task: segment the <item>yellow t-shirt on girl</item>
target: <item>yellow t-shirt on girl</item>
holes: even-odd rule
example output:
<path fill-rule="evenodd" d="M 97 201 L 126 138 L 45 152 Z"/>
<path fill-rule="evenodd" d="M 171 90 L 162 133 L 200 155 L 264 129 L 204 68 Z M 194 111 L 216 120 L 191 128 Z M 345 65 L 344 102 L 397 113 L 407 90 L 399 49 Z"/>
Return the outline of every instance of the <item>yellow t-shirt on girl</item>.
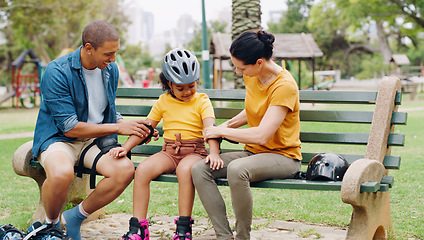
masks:
<path fill-rule="evenodd" d="M 162 94 L 152 108 L 147 117 L 148 118 L 153 120 L 159 122 L 163 119 L 163 124 L 164 138 L 170 140 L 176 140 L 174 133 L 181 133 L 181 140 L 187 140 L 203 138 L 202 131 L 204 127 L 203 124 L 203 119 L 210 117 L 215 118 L 214 111 L 209 97 L 204 93 L 200 93 L 196 92 L 192 99 L 188 102 L 184 102 L 176 99 L 169 93 Z"/>

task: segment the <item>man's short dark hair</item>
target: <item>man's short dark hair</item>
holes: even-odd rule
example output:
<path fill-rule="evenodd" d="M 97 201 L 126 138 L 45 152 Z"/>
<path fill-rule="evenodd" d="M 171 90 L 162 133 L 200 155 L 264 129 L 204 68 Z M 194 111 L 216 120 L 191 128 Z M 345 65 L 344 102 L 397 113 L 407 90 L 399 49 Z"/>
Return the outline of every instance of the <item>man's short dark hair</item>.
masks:
<path fill-rule="evenodd" d="M 96 49 L 104 44 L 104 42 L 109 41 L 118 41 L 119 39 L 119 34 L 113 26 L 107 22 L 103 20 L 99 20 L 91 22 L 87 25 L 83 31 L 82 36 L 82 42 L 84 47 L 88 42 L 92 45 L 94 49 Z"/>

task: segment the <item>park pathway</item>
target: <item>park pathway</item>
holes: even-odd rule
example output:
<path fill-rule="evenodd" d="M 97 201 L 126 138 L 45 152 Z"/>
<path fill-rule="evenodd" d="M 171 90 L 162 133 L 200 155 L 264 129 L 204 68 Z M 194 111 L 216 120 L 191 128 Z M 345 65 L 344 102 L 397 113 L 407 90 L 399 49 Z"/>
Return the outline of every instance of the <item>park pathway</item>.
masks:
<path fill-rule="evenodd" d="M 346 238 L 347 230 L 339 228 L 305 224 L 300 222 L 274 221 L 269 221 L 265 219 L 253 220 L 253 226 L 258 226 L 253 229 L 251 233 L 251 240 L 294 240 L 305 239 L 341 240 Z M 87 240 L 95 240 L 99 239 L 110 240 L 120 240 L 122 235 L 128 231 L 128 221 L 131 215 L 127 214 L 120 213 L 108 215 L 98 220 L 88 222 L 83 224 L 81 229 L 82 237 Z M 167 240 L 171 239 L 175 230 L 174 217 L 166 216 L 153 217 L 149 228 L 151 240 Z M 208 219 L 203 218 L 201 219 L 196 219 L 193 228 L 193 240 L 211 240 L 216 239 L 214 232 Z M 234 220 L 231 218 L 230 222 L 234 227 Z"/>
<path fill-rule="evenodd" d="M 282 239 L 287 240 L 310 239 L 335 240 L 341 240 L 346 238 L 347 230 L 339 228 L 316 225 L 312 225 L 299 222 L 279 221 L 281 220 L 271 221 L 264 219 L 255 219 L 253 222 L 253 228 L 251 235 L 251 240 L 278 240 Z M 98 219 L 83 224 L 81 230 L 83 239 L 88 240 L 122 240 L 121 236 L 128 231 L 128 221 L 131 216 L 128 214 L 118 213 L 116 214 L 109 214 Z M 150 240 L 166 240 L 171 239 L 175 230 L 174 220 L 176 216 L 160 216 L 158 217 L 153 217 L 149 228 L 151 235 Z M 215 235 L 210 223 L 206 217 L 201 219 L 196 219 L 193 228 L 193 235 L 195 240 L 209 240 L 216 239 Z M 0 135 L 0 140 L 7 139 L 33 137 L 33 132 L 21 132 L 23 133 L 6 134 Z M 234 227 L 234 220 L 231 218 L 230 222 Z"/>

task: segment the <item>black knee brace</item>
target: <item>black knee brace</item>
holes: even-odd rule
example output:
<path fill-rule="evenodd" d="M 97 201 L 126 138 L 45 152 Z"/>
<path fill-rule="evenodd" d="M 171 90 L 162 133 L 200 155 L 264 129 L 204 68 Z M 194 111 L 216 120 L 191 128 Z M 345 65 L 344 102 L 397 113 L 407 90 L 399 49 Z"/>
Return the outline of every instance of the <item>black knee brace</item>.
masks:
<path fill-rule="evenodd" d="M 100 153 L 96 156 L 93 162 L 92 167 L 90 171 L 90 189 L 94 189 L 95 187 L 95 178 L 97 174 L 96 167 L 97 163 L 101 156 L 106 153 L 111 149 L 116 147 L 120 147 L 121 145 L 115 138 L 108 136 L 103 136 L 105 137 L 101 137 L 97 138 L 89 145 L 82 151 L 77 169 L 77 177 L 78 177 L 82 178 L 82 176 L 84 169 L 84 158 L 87 152 L 92 146 L 96 145 L 100 149 Z"/>

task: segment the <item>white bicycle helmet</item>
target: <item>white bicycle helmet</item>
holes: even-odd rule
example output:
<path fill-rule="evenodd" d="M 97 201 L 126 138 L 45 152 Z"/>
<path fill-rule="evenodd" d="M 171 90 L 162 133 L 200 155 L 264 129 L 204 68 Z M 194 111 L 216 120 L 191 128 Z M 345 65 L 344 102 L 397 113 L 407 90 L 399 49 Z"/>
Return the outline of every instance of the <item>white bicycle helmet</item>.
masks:
<path fill-rule="evenodd" d="M 197 81 L 200 77 L 200 65 L 195 55 L 191 52 L 185 49 L 175 48 L 167 53 L 164 58 L 162 64 L 162 70 L 167 80 L 174 82 L 176 84 L 188 84 Z"/>

